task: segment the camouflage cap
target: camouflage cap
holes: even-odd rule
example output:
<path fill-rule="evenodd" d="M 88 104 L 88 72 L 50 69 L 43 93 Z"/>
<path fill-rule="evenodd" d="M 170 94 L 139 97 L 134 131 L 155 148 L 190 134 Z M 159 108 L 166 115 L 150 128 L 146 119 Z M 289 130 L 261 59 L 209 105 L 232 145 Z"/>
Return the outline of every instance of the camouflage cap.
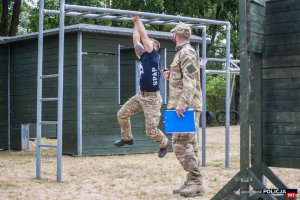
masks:
<path fill-rule="evenodd" d="M 191 34 L 191 30 L 190 26 L 184 23 L 181 22 L 175 26 L 171 31 L 172 32 L 174 32 L 178 34 L 186 36 L 190 36 Z"/>

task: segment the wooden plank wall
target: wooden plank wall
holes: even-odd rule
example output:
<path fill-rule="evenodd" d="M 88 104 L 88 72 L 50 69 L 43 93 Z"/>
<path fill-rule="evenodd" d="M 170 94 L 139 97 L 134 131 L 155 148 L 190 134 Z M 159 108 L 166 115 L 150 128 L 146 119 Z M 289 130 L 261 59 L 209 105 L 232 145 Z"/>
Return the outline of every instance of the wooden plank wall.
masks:
<path fill-rule="evenodd" d="M 299 54 L 300 50 L 300 1 L 296 0 L 273 0 L 267 2 L 266 7 L 265 38 L 265 49 L 263 57 L 262 82 L 262 92 L 263 104 L 262 109 L 263 150 L 264 160 L 269 166 L 286 167 L 300 168 L 300 105 L 299 101 L 300 97 L 300 58 Z"/>
<path fill-rule="evenodd" d="M 261 53 L 263 52 L 264 42 L 264 29 L 265 9 L 265 4 L 263 0 L 251 0 L 249 4 L 248 25 L 250 31 L 249 34 L 248 39 L 249 37 L 248 44 L 248 48 L 250 52 L 257 53 Z"/>
<path fill-rule="evenodd" d="M 37 49 L 38 45 L 37 38 L 33 39 L 11 43 L 11 119 L 11 147 L 14 149 L 20 149 L 21 141 L 21 123 L 36 123 L 36 111 L 37 77 Z M 64 114 L 63 118 L 64 122 L 63 129 L 63 153 L 75 153 L 77 138 L 75 137 L 77 124 L 76 118 L 77 92 L 76 83 L 77 71 L 77 35 L 73 33 L 74 34 L 67 34 L 65 40 L 64 87 Z M 58 36 L 44 37 L 44 61 L 43 74 L 50 74 L 57 73 L 58 59 Z M 43 84 L 43 97 L 57 97 L 57 78 L 50 79 L 44 79 Z M 57 102 L 45 102 L 43 108 L 43 120 L 57 120 Z"/>
<path fill-rule="evenodd" d="M 136 142 L 133 146 L 126 146 L 121 148 L 117 148 L 113 145 L 113 141 L 120 139 L 120 128 L 117 119 L 117 112 L 122 107 L 118 103 L 118 45 L 133 47 L 131 37 L 122 37 L 85 33 L 83 36 L 83 87 L 83 117 L 83 124 L 82 149 L 83 155 L 104 155 L 117 154 L 136 153 L 157 152 L 159 147 L 156 143 L 148 139 L 145 133 L 144 119 L 143 112 L 132 117 L 131 121 L 134 138 Z M 174 44 L 170 41 L 165 41 L 161 40 L 161 48 L 168 48 L 168 65 L 174 54 Z M 126 62 L 133 59 L 127 58 L 130 60 L 121 60 L 121 63 Z M 132 75 L 124 78 L 133 79 Z M 134 62 L 131 67 L 136 68 Z M 161 119 L 160 128 L 163 125 Z"/>
<path fill-rule="evenodd" d="M 8 147 L 8 61 L 8 49 L 7 45 L 0 45 L 0 149 L 7 149 Z"/>
<path fill-rule="evenodd" d="M 130 98 L 134 95 L 136 94 L 136 84 L 137 80 L 136 73 L 136 57 L 135 52 L 133 48 L 129 48 L 131 49 L 121 49 L 120 54 L 120 61 L 121 59 L 120 68 L 120 87 L 121 85 L 120 94 L 120 103 L 123 104 Z"/>
<path fill-rule="evenodd" d="M 248 13 L 247 18 L 248 24 L 247 24 L 249 32 L 248 33 L 247 43 L 248 53 L 249 59 L 245 62 L 248 62 L 250 71 L 249 80 L 251 89 L 249 99 L 250 99 L 249 106 L 249 110 L 250 114 L 249 117 L 249 121 L 251 128 L 251 160 L 252 164 L 261 162 L 261 99 L 261 79 L 262 59 L 262 55 L 264 48 L 264 31 L 265 9 L 265 5 L 264 1 L 257 0 L 248 1 Z"/>

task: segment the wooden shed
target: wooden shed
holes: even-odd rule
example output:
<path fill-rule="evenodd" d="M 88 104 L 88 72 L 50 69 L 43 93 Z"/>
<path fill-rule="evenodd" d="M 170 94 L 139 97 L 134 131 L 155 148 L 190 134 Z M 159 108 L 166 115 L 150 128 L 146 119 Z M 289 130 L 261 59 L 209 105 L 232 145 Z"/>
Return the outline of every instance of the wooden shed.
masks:
<path fill-rule="evenodd" d="M 158 146 L 145 135 L 144 116 L 140 114 L 132 118 L 132 126 L 134 137 L 136 141 L 135 145 L 122 148 L 113 147 L 113 141 L 120 138 L 120 130 L 116 116 L 118 110 L 124 102 L 138 91 L 138 84 L 136 80 L 138 75 L 138 65 L 132 43 L 132 29 L 91 25 L 79 24 L 66 27 L 65 35 L 64 80 L 63 135 L 63 153 L 77 155 L 102 155 L 131 153 L 154 152 L 158 151 Z M 4 40 L 6 44 L 0 46 L 0 52 L 10 52 L 10 56 L 1 57 L 1 81 L 6 81 L 8 77 L 2 77 L 2 70 L 6 75 L 9 68 L 10 72 L 10 114 L 10 147 L 14 149 L 20 149 L 21 139 L 21 124 L 36 124 L 37 64 L 37 33 L 14 37 Z M 43 74 L 50 74 L 57 73 L 58 57 L 58 28 L 44 32 L 44 47 Z M 149 31 L 150 36 L 160 41 L 161 66 L 170 65 L 175 52 L 175 46 L 172 42 L 172 34 L 167 32 Z M 43 97 L 52 97 L 57 96 L 57 80 L 45 80 L 43 84 Z M 48 102 L 43 107 L 43 120 L 55 120 L 57 111 L 56 103 Z M 7 102 L 7 81 L 1 88 L 1 102 Z M 165 102 L 166 95 L 165 82 L 161 78 L 161 93 Z M 6 125 L 1 122 L 0 138 L 7 138 L 7 132 L 2 129 Z M 200 43 L 201 37 L 192 36 L 192 44 L 196 47 Z M 42 136 L 46 134 L 52 127 L 45 127 Z M 7 66 L 7 57 L 10 57 L 8 69 L 2 66 Z"/>

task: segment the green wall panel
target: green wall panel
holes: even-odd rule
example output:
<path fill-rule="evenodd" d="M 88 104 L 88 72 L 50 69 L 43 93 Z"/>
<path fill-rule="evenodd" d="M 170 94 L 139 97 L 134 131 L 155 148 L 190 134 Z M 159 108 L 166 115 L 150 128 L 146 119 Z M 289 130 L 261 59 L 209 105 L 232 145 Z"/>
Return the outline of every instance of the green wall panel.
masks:
<path fill-rule="evenodd" d="M 11 80 L 11 145 L 12 149 L 20 149 L 21 142 L 20 144 L 21 123 L 36 123 L 36 105 L 37 83 L 37 46 L 38 48 L 37 38 L 21 41 L 11 43 L 11 72 L 10 76 Z M 64 122 L 63 129 L 63 153 L 75 153 L 77 139 L 69 136 L 76 133 L 77 120 L 76 116 L 77 96 L 77 33 L 72 34 L 66 34 L 65 44 L 64 73 L 64 114 L 63 118 Z M 52 36 L 44 38 L 43 74 L 52 74 L 58 72 L 58 36 Z M 44 79 L 43 84 L 43 97 L 57 97 L 57 78 L 52 79 Z M 42 114 L 43 120 L 57 120 L 57 106 L 55 102 L 45 102 L 43 105 L 43 112 Z M 72 123 L 67 123 L 71 121 Z"/>
<path fill-rule="evenodd" d="M 299 21 L 300 17 L 300 1 L 289 0 L 287 1 L 280 0 L 276 1 L 267 1 L 266 6 L 265 35 L 265 45 L 263 57 L 262 82 L 262 122 L 263 144 L 263 158 L 268 166 L 300 168 L 299 162 L 300 156 L 300 129 L 299 125 L 300 119 L 300 109 L 299 105 L 300 91 L 300 61 L 299 56 L 300 44 L 299 29 L 300 25 Z"/>
<path fill-rule="evenodd" d="M 0 45 L 0 149 L 7 149 L 8 147 L 8 47 L 5 45 Z"/>

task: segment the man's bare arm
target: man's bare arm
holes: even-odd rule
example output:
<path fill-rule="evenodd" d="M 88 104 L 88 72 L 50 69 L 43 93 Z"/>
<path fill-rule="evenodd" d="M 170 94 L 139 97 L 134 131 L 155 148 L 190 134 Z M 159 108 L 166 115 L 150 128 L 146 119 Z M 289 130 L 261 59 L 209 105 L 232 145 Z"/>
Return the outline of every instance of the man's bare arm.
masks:
<path fill-rule="evenodd" d="M 140 59 L 140 57 L 144 51 L 144 47 L 143 46 L 140 42 L 140 35 L 135 25 L 133 35 L 133 41 L 135 52 L 138 58 Z"/>
<path fill-rule="evenodd" d="M 145 52 L 146 51 L 150 53 L 153 51 L 153 43 L 148 36 L 147 32 L 142 22 L 138 16 L 134 16 L 133 19 L 133 21 L 137 30 L 140 35 L 141 38 L 144 45 Z"/>

